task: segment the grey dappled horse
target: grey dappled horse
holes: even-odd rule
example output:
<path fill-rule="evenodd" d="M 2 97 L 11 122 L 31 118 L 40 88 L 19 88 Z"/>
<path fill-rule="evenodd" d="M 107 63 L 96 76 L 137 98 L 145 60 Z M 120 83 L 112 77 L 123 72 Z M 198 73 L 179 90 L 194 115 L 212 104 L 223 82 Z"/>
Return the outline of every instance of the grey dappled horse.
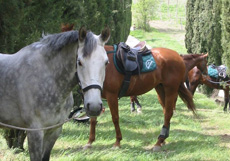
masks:
<path fill-rule="evenodd" d="M 71 91 L 77 83 L 77 79 L 75 76 L 77 61 L 77 67 L 78 77 L 84 91 L 84 103 L 88 116 L 98 116 L 102 109 L 101 90 L 105 76 L 105 69 L 108 59 L 106 52 L 103 45 L 108 41 L 110 34 L 108 27 L 98 36 L 82 28 L 78 31 L 72 31 L 45 36 L 41 40 L 23 48 L 15 54 L 0 54 L 0 122 L 6 124 L 24 128 L 37 129 L 52 126 L 63 122 L 67 119 L 73 104 L 73 99 Z M 28 143 L 31 161 L 42 161 L 49 160 L 51 151 L 62 129 L 62 125 L 54 128 L 46 130 L 27 131 Z"/>

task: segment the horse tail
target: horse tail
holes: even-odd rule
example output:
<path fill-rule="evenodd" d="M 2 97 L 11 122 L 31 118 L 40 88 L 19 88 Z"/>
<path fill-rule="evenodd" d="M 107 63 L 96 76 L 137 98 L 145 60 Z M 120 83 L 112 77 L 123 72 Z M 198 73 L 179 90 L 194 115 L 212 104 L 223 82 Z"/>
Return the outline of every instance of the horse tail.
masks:
<path fill-rule="evenodd" d="M 195 115 L 195 109 L 196 111 L 195 105 L 193 100 L 193 96 L 189 90 L 185 87 L 184 83 L 181 83 L 179 87 L 179 92 L 178 92 L 180 97 L 186 105 L 187 105 L 188 109 L 192 110 Z"/>

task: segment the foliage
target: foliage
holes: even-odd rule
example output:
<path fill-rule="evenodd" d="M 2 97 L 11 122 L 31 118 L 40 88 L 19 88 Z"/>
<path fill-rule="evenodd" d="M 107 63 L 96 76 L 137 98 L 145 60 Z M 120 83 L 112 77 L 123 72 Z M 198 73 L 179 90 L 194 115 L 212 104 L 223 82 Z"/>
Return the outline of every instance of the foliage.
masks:
<path fill-rule="evenodd" d="M 137 28 L 142 29 L 146 31 L 149 31 L 150 29 L 149 21 L 152 20 L 155 15 L 156 8 L 157 4 L 157 0 L 138 0 L 137 2 L 133 4 L 132 8 L 133 18 L 133 23 Z"/>
<path fill-rule="evenodd" d="M 186 14 L 187 12 L 186 17 L 186 24 L 185 28 L 186 32 L 185 37 L 185 45 L 188 53 L 192 53 L 192 48 L 191 43 L 192 45 L 192 39 L 194 35 L 193 29 L 194 21 L 194 14 L 195 16 L 194 10 L 194 6 L 195 0 L 190 0 L 192 1 L 187 1 L 187 8 L 186 6 L 187 11 Z"/>
<path fill-rule="evenodd" d="M 227 0 L 222 0 L 222 13 L 221 17 L 222 21 L 221 20 L 222 24 L 221 22 L 222 30 L 222 37 L 221 41 L 223 48 L 223 55 L 222 60 L 227 66 L 229 70 L 230 68 L 230 2 Z"/>
<path fill-rule="evenodd" d="M 191 1 L 187 1 L 187 8 L 186 6 L 187 11 L 186 34 L 185 42 L 188 53 L 204 53 L 208 52 L 209 54 L 209 61 L 210 63 L 214 63 L 217 65 L 221 65 L 222 47 L 220 42 L 221 38 L 221 26 L 220 21 L 221 3 L 216 1 L 209 0 L 205 1 L 193 0 Z"/>
<path fill-rule="evenodd" d="M 130 31 L 131 21 L 131 8 L 132 0 L 125 0 L 127 1 L 119 0 L 120 1 L 114 0 L 109 1 L 105 0 L 67 0 L 63 1 L 51 0 L 36 0 L 32 1 L 28 0 L 17 1 L 19 0 L 4 1 L 0 0 L 0 48 L 2 53 L 14 53 L 23 47 L 31 43 L 39 40 L 43 33 L 50 33 L 48 34 L 60 32 L 60 27 L 62 23 L 73 23 L 78 30 L 81 26 L 85 26 L 97 34 L 99 34 L 105 26 L 111 27 L 111 38 L 109 42 L 111 44 L 116 43 L 122 41 L 126 41 Z"/>
<path fill-rule="evenodd" d="M 188 0 L 158 0 L 157 7 L 158 8 L 155 8 L 157 14 L 154 16 L 154 20 L 172 21 L 176 23 L 176 24 L 185 25 L 185 16 L 186 8 L 185 10 L 186 1 Z"/>

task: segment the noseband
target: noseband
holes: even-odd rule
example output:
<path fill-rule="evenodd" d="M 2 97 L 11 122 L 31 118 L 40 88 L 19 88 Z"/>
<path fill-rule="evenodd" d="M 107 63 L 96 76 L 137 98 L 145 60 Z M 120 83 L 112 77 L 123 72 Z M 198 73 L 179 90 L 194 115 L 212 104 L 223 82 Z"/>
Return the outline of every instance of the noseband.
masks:
<path fill-rule="evenodd" d="M 77 72 L 75 72 L 75 76 L 80 87 L 84 93 L 91 89 L 100 89 L 98 90 L 102 91 L 102 89 L 100 85 L 94 84 L 88 86 L 84 88 L 83 89 L 79 78 Z"/>

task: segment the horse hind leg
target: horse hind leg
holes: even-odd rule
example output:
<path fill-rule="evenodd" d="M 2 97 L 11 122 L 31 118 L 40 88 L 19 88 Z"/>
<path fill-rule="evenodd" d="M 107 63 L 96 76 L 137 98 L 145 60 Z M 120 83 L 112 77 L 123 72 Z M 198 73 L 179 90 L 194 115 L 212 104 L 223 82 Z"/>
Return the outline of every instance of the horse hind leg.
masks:
<path fill-rule="evenodd" d="M 142 108 L 141 104 L 140 104 L 138 99 L 136 95 L 134 101 L 137 106 L 137 113 L 140 114 L 142 113 Z"/>
<path fill-rule="evenodd" d="M 153 151 L 159 151 L 161 150 L 161 146 L 164 145 L 165 141 L 165 140 L 169 135 L 170 125 L 170 121 L 173 115 L 173 109 L 175 108 L 176 100 L 178 96 L 178 93 L 176 89 L 172 88 L 165 88 L 164 86 L 164 96 L 162 92 L 160 95 L 161 101 L 165 101 L 161 103 L 165 105 L 163 108 L 164 108 L 164 124 L 162 128 L 161 132 L 156 143 L 153 148 Z M 159 89 L 160 88 L 156 89 L 159 90 Z"/>
<path fill-rule="evenodd" d="M 130 104 L 131 109 L 131 113 L 134 112 L 135 112 L 135 96 L 130 96 L 130 98 L 131 106 Z"/>
<path fill-rule="evenodd" d="M 163 109 L 164 112 L 165 102 L 165 94 L 164 89 L 162 84 L 159 84 L 159 85 L 155 87 L 155 89 L 158 95 L 158 100 L 161 105 Z"/>
<path fill-rule="evenodd" d="M 225 103 L 223 111 L 226 112 L 227 112 L 227 107 L 229 103 L 230 105 L 229 98 L 229 87 L 226 87 L 226 89 L 224 89 L 224 101 Z M 230 109 L 230 106 L 229 107 Z"/>

